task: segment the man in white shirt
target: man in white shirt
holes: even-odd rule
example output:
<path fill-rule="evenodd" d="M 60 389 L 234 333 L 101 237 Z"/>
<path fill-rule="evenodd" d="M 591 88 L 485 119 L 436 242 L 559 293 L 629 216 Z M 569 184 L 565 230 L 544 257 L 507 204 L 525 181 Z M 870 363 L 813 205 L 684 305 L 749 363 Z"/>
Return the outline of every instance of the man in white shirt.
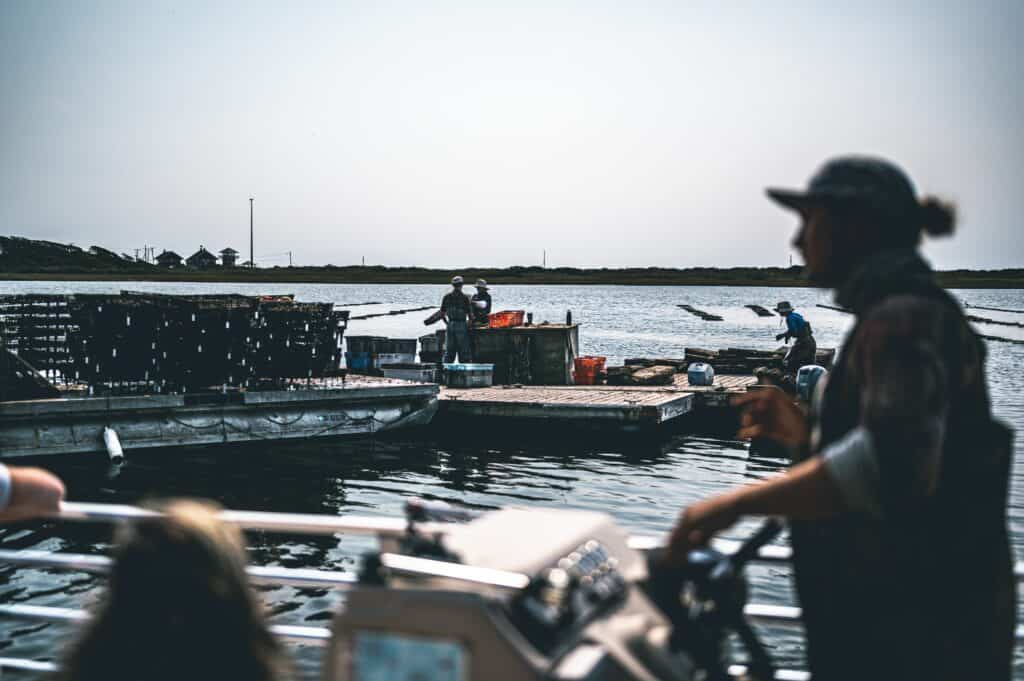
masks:
<path fill-rule="evenodd" d="M 65 495 L 65 487 L 61 480 L 52 474 L 40 468 L 22 467 L 10 467 L 0 464 L 0 523 L 10 523 L 35 517 L 54 514 L 59 511 L 61 502 Z"/>

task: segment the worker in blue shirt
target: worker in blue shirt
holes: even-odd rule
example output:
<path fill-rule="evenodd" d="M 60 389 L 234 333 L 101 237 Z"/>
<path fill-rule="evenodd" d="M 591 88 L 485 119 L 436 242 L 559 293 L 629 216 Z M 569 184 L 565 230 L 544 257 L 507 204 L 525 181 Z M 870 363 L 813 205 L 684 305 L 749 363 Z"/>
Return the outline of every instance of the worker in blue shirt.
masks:
<path fill-rule="evenodd" d="M 783 370 L 789 373 L 796 373 L 802 365 L 815 364 L 816 356 L 816 342 L 813 336 L 811 326 L 800 314 L 796 312 L 788 301 L 782 301 L 777 304 L 775 311 L 786 320 L 787 330 L 783 333 L 777 335 L 775 340 L 784 340 L 788 345 L 789 339 L 795 339 L 793 346 L 788 350 L 783 360 Z"/>

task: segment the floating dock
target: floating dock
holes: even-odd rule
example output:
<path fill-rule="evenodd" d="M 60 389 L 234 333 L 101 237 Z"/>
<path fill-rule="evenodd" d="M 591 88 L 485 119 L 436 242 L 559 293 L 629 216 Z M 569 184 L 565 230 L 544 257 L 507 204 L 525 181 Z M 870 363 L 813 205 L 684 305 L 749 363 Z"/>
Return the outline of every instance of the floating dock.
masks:
<path fill-rule="evenodd" d="M 754 376 L 716 376 L 713 386 L 690 386 L 685 374 L 677 374 L 672 385 L 647 387 L 639 386 L 502 386 L 468 389 L 442 388 L 439 396 L 441 413 L 446 416 L 541 420 L 546 422 L 575 423 L 583 425 L 630 427 L 654 427 L 669 423 L 686 414 L 703 409 L 725 407 L 732 396 L 742 393 L 758 381 Z"/>
<path fill-rule="evenodd" d="M 370 434 L 429 423 L 438 409 L 438 385 L 400 381 L 351 379 L 339 387 L 258 391 L 28 400 L 0 403 L 0 458 L 95 453 L 105 453 L 104 429 L 113 428 L 125 452 L 166 447 Z"/>

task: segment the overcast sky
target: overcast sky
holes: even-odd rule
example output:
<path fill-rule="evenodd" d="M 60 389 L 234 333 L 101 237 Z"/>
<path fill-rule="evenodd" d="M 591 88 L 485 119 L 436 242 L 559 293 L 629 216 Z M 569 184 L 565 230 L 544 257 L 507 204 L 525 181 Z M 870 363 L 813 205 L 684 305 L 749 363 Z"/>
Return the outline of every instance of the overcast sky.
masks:
<path fill-rule="evenodd" d="M 248 256 L 249 195 L 255 196 L 257 264 L 286 264 L 289 249 L 297 264 L 366 263 L 442 266 L 539 264 L 543 248 L 553 266 L 715 266 L 787 264 L 795 219 L 763 198 L 765 185 L 802 185 L 825 157 L 850 151 L 885 155 L 905 166 L 921 191 L 956 199 L 963 215 L 958 236 L 927 251 L 939 267 L 1023 267 L 1024 159 L 1024 1 L 1003 2 L 649 2 L 322 2 L 58 2 L 6 0 L 0 3 L 0 233 L 97 245 L 131 253 L 147 244 L 188 254 L 202 244 L 215 251 L 230 245 Z"/>

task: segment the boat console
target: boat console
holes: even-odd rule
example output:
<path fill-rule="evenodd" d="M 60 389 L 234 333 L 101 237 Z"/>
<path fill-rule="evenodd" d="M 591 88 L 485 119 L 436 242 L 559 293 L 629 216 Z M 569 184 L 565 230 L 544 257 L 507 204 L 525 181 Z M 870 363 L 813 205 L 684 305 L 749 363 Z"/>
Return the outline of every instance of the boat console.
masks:
<path fill-rule="evenodd" d="M 746 592 L 741 566 L 780 529 L 774 524 L 767 526 L 732 557 L 710 549 L 695 549 L 682 567 L 663 566 L 659 555 L 630 549 L 626 532 L 602 513 L 543 509 L 505 509 L 470 518 L 467 514 L 413 504 L 408 511 L 409 528 L 404 536 L 384 542 L 381 551 L 365 556 L 360 577 L 334 622 L 326 678 L 339 681 L 556 681 L 581 680 L 681 681 L 728 678 L 722 645 L 727 631 L 735 631 L 748 649 L 755 678 L 772 678 L 771 662 L 742 615 Z M 469 520 L 461 523 L 418 525 L 420 520 Z"/>

